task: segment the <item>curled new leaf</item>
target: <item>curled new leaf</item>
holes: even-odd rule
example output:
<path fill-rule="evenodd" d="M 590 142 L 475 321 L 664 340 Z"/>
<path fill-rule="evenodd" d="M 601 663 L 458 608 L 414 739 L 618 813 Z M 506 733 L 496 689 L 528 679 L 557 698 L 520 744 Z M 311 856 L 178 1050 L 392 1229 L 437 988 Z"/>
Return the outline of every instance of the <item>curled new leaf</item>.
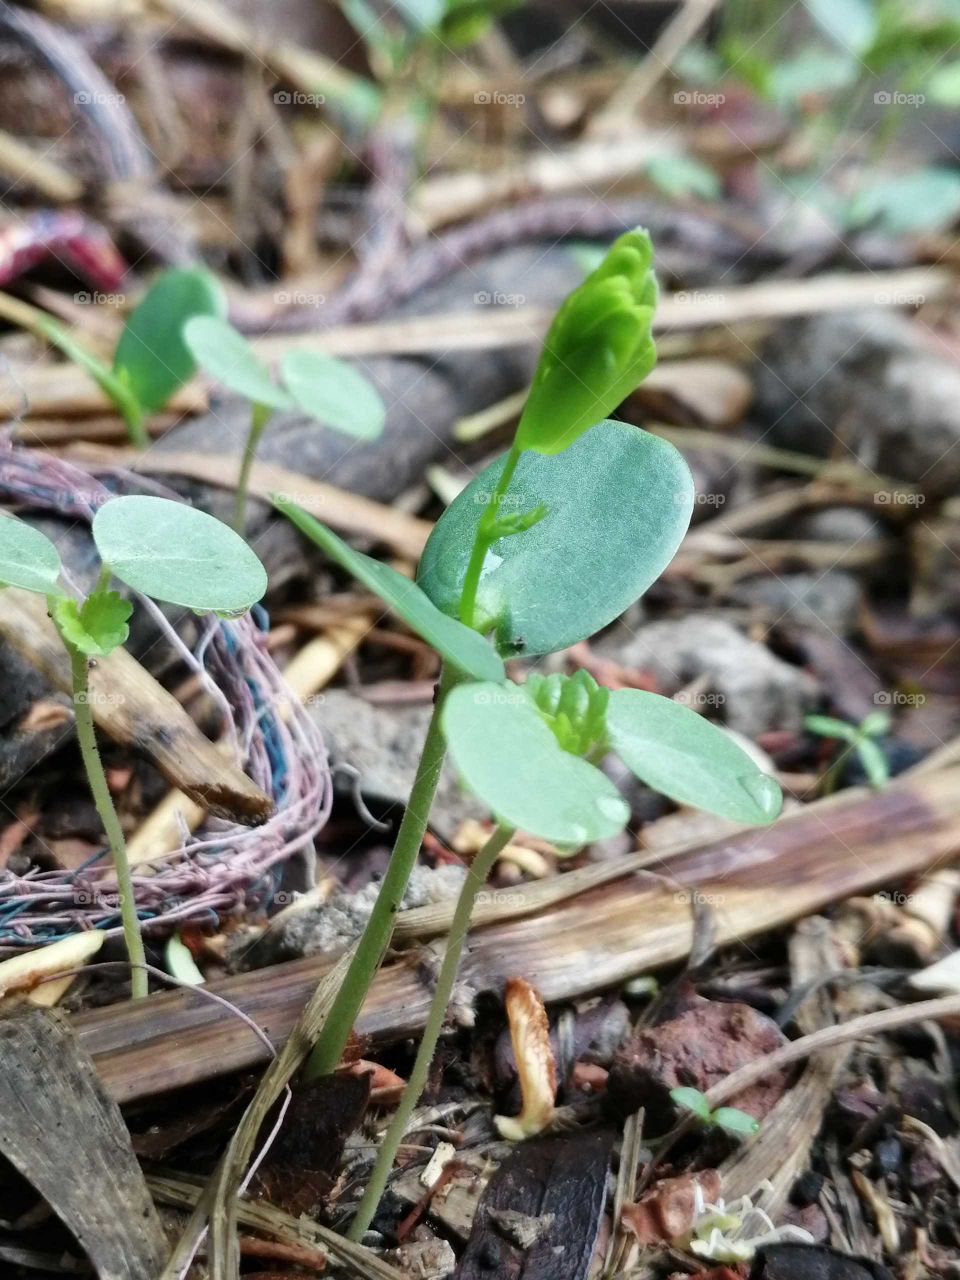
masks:
<path fill-rule="evenodd" d="M 46 595 L 56 590 L 61 564 L 57 549 L 48 537 L 28 524 L 12 517 L 0 517 L 0 586 L 13 586 Z"/>
<path fill-rule="evenodd" d="M 117 498 L 99 508 L 91 528 L 101 558 L 121 581 L 150 597 L 201 612 L 213 612 L 227 615 L 245 612 L 265 594 L 268 575 L 254 552 L 238 534 L 214 517 L 182 503 L 158 497 L 137 495 Z"/>
<path fill-rule="evenodd" d="M 449 752 L 464 783 L 485 803 L 500 822 L 562 845 L 575 847 L 619 833 L 629 819 L 629 808 L 605 775 L 586 761 L 564 750 L 528 695 L 520 686 L 479 683 L 459 685 L 447 696 L 442 713 L 442 725 Z"/>
<path fill-rule="evenodd" d="M 638 228 L 618 238 L 598 268 L 564 301 L 551 324 L 516 434 L 515 447 L 551 455 L 568 448 L 583 432 L 608 416 L 653 368 L 657 357 L 652 335 L 652 321 L 657 299 L 657 286 L 652 267 L 653 250 L 648 234 Z"/>
<path fill-rule="evenodd" d="M 88 656 L 105 656 L 126 642 L 129 630 L 128 622 L 132 612 L 132 605 L 115 591 L 99 590 L 78 605 L 72 598 L 62 597 L 54 604 L 53 615 L 60 633 L 69 646 Z"/>

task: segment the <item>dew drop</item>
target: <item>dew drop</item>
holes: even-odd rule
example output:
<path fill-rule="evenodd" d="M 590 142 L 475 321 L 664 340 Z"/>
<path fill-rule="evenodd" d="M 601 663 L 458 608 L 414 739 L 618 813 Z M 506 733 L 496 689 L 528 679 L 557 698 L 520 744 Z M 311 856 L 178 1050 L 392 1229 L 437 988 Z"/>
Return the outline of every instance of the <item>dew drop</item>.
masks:
<path fill-rule="evenodd" d="M 620 797 L 602 796 L 595 801 L 598 810 L 607 819 L 618 822 L 625 822 L 629 816 L 629 807 Z"/>
<path fill-rule="evenodd" d="M 779 813 L 782 802 L 782 794 L 778 783 L 767 774 L 758 771 L 738 778 L 739 783 L 762 812 L 766 818 L 773 818 Z"/>

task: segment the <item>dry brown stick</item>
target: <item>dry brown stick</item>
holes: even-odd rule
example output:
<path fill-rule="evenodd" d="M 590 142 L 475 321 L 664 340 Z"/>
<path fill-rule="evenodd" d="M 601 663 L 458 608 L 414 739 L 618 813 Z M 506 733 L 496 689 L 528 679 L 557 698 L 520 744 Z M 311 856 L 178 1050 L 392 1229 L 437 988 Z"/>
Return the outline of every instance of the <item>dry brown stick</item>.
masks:
<path fill-rule="evenodd" d="M 960 994 L 879 1011 L 852 1019 L 847 1022 L 824 1028 L 790 1043 L 768 1055 L 743 1066 L 707 1091 L 706 1098 L 712 1108 L 722 1105 L 765 1076 L 814 1055 L 870 1036 L 903 1028 L 925 1021 L 937 1022 L 946 1018 L 960 1016 Z"/>
<path fill-rule="evenodd" d="M 418 560 L 432 528 L 431 522 L 323 482 L 309 479 L 296 472 L 265 462 L 254 462 L 249 476 L 249 492 L 266 500 L 272 494 L 281 493 L 332 527 L 344 533 L 364 535 L 386 545 L 402 556 Z M 68 453 L 71 459 L 81 464 L 85 461 L 100 461 L 149 474 L 166 474 L 183 476 L 209 484 L 232 488 L 236 480 L 217 455 L 197 453 L 143 453 L 130 449 L 105 449 L 98 446 L 79 446 Z"/>
<path fill-rule="evenodd" d="M 73 439 L 82 435 L 81 424 L 75 421 L 87 415 L 98 416 L 115 409 L 103 390 L 83 370 L 68 361 L 54 364 L 32 364 L 28 367 L 12 366 L 0 383 L 0 416 L 15 418 L 25 411 L 29 416 L 15 426 L 15 439 L 22 444 L 46 443 L 42 428 L 36 438 L 32 434 L 32 418 L 53 419 L 68 418 L 73 424 Z M 168 403 L 167 412 L 179 414 L 201 412 L 207 408 L 206 391 L 198 380 L 176 390 Z"/>
<path fill-rule="evenodd" d="M 0 129 L 0 172 L 11 182 L 24 182 L 45 198 L 55 203 L 69 203 L 79 199 L 84 188 L 78 179 L 44 154 L 38 152 L 22 140 Z"/>
<path fill-rule="evenodd" d="M 177 701 L 126 650 L 118 649 L 108 657 L 99 659 L 90 672 L 90 693 L 96 725 L 120 744 L 147 754 L 167 780 L 217 815 L 249 825 L 266 821 L 273 809 L 273 801 L 207 739 Z M 0 636 L 30 661 L 55 688 L 70 693 L 72 686 L 69 659 L 41 596 L 9 587 L 3 594 L 3 606 L 0 612 Z"/>
<path fill-rule="evenodd" d="M 693 938 L 688 895 L 694 889 L 709 893 L 715 904 L 716 945 L 746 939 L 815 912 L 836 901 L 899 881 L 954 857 L 960 849 L 960 770 L 952 769 L 894 784 L 882 792 L 852 791 L 796 810 L 772 827 L 730 835 L 664 859 L 658 879 L 642 874 L 602 885 L 528 919 L 490 925 L 475 932 L 463 965 L 462 981 L 478 991 L 500 990 L 507 977 L 523 974 L 549 1002 L 568 999 L 618 985 L 636 975 L 684 958 Z M 263 1062 L 266 1051 L 252 1032 L 189 993 L 168 993 L 79 1015 L 75 1027 L 93 1054 L 107 1087 L 122 1101 L 146 1096 Z M 240 1006 L 279 1044 L 288 1033 L 307 998 L 331 963 L 329 957 L 315 957 L 211 983 L 211 989 Z M 422 1027 L 431 995 L 416 966 L 403 961 L 383 967 L 372 987 L 358 1023 L 359 1033 L 381 1043 L 414 1034 Z"/>

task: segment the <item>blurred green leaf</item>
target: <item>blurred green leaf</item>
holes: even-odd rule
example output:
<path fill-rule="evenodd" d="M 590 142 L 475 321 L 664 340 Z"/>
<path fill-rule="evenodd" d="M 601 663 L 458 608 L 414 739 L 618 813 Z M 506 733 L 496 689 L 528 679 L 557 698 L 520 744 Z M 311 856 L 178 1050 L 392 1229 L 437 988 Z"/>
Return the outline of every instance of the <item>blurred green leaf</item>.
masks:
<path fill-rule="evenodd" d="M 297 407 L 324 425 L 357 438 L 372 440 L 382 433 L 386 417 L 386 409 L 378 392 L 365 376 L 349 364 L 330 356 L 310 352 L 292 351 L 284 357 L 281 368 L 283 383 Z"/>
<path fill-rule="evenodd" d="M 194 315 L 221 316 L 226 314 L 226 300 L 220 285 L 209 272 L 198 269 L 173 269 L 162 273 L 130 316 L 123 331 L 114 355 L 113 374 L 120 378 L 146 413 L 151 413 L 163 407 L 176 389 L 194 375 L 195 369 L 194 359 L 183 339 L 183 327 Z"/>
<path fill-rule="evenodd" d="M 708 165 L 687 154 L 678 154 L 653 156 L 646 166 L 646 175 L 661 191 L 674 198 L 693 196 L 707 200 L 719 198 L 722 188 L 718 176 Z"/>
<path fill-rule="evenodd" d="M 847 218 L 850 225 L 859 226 L 874 224 L 891 235 L 942 229 L 951 226 L 960 214 L 960 174 L 953 170 L 933 167 L 866 184 L 848 204 Z"/>
<path fill-rule="evenodd" d="M 706 1097 L 702 1092 L 692 1087 L 681 1086 L 670 1089 L 670 1096 L 675 1105 L 693 1114 L 706 1124 L 710 1123 L 712 1119 L 712 1113 Z"/>
<path fill-rule="evenodd" d="M 253 403 L 272 409 L 286 409 L 292 406 L 291 397 L 273 381 L 269 369 L 259 358 L 248 341 L 224 319 L 210 316 L 193 318 L 184 328 L 184 340 L 198 366 L 228 389 Z"/>
<path fill-rule="evenodd" d="M 862 69 L 854 58 L 839 51 L 826 51 L 821 48 L 808 48 L 793 57 L 782 60 L 772 70 L 769 81 L 770 95 L 780 104 L 792 106 L 799 104 L 806 96 L 829 94 L 849 87 L 855 83 Z"/>
<path fill-rule="evenodd" d="M 849 742 L 855 741 L 858 735 L 858 730 L 856 726 L 836 718 L 822 715 L 807 715 L 804 720 L 804 725 L 807 730 L 820 736 L 839 739 Z"/>
<path fill-rule="evenodd" d="M 857 741 L 857 752 L 864 769 L 869 785 L 876 789 L 883 787 L 889 780 L 890 775 L 888 761 L 881 747 L 875 739 L 864 736 Z"/>
<path fill-rule="evenodd" d="M 731 1107 L 721 1107 L 712 1113 L 711 1122 L 728 1133 L 739 1136 L 751 1136 L 760 1131 L 760 1123 L 747 1113 Z"/>
<path fill-rule="evenodd" d="M 0 586 L 12 586 L 45 595 L 55 592 L 61 567 L 59 554 L 53 542 L 43 533 L 15 517 L 0 516 Z"/>
<path fill-rule="evenodd" d="M 827 36 L 842 49 L 857 55 L 865 54 L 875 40 L 878 30 L 878 19 L 875 7 L 871 0 L 805 0 L 805 7 L 814 21 Z"/>

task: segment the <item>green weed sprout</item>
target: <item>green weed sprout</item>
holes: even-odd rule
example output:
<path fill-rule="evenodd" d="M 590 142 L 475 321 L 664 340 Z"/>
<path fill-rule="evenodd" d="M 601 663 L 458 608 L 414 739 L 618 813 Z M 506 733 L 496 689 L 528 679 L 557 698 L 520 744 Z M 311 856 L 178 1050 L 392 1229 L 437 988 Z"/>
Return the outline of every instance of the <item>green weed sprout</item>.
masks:
<path fill-rule="evenodd" d="M 382 432 L 387 412 L 377 391 L 366 378 L 346 362 L 316 352 L 292 351 L 281 362 L 282 385 L 278 385 L 246 339 L 221 317 L 204 316 L 191 319 L 184 328 L 183 338 L 197 364 L 211 377 L 252 404 L 252 416 L 237 482 L 233 526 L 238 533 L 244 533 L 249 475 L 264 428 L 275 410 L 296 408 L 326 426 L 361 440 L 375 440 Z"/>
<path fill-rule="evenodd" d="M 46 312 L 6 295 L 0 295 L 0 314 L 50 342 L 94 379 L 124 418 L 131 441 L 140 448 L 147 444 L 146 419 L 165 405 L 173 393 L 194 375 L 195 363 L 182 338 L 182 327 L 191 316 L 226 314 L 226 299 L 216 279 L 203 269 L 171 269 L 162 273 L 130 315 L 119 340 L 111 365 L 107 365 Z"/>
<path fill-rule="evenodd" d="M 262 597 L 267 585 L 266 573 L 254 552 L 226 525 L 203 512 L 174 501 L 150 496 L 116 497 L 101 507 L 93 520 L 93 536 L 103 567 L 93 590 L 81 601 L 66 593 L 60 584 L 61 562 L 55 544 L 40 531 L 12 517 L 0 519 L 0 586 L 19 588 L 45 596 L 51 616 L 70 661 L 76 733 L 91 792 L 108 841 L 117 877 L 123 930 L 132 970 L 132 992 L 135 999 L 147 995 L 145 960 L 124 836 L 109 790 L 96 739 L 89 686 L 89 660 L 107 656 L 126 641 L 132 605 L 109 586 L 113 577 L 155 599 L 195 610 L 232 616 L 241 614 Z"/>
<path fill-rule="evenodd" d="M 695 1116 L 704 1126 L 719 1128 L 731 1135 L 740 1138 L 751 1136 L 759 1132 L 760 1126 L 758 1121 L 746 1113 L 735 1108 L 723 1107 L 712 1110 L 706 1097 L 701 1091 L 691 1087 L 678 1087 L 670 1090 L 670 1097 L 677 1106 Z"/>
<path fill-rule="evenodd" d="M 859 758 L 870 786 L 878 790 L 889 781 L 890 774 L 888 762 L 878 741 L 886 735 L 890 727 L 890 715 L 884 711 L 876 711 L 869 714 L 857 725 L 824 715 L 810 715 L 805 718 L 805 727 L 816 735 L 839 741 L 845 744 L 827 769 L 822 782 L 821 794 L 830 794 L 836 789 L 850 755 L 856 754 Z"/>
<path fill-rule="evenodd" d="M 531 675 L 523 685 L 506 679 L 504 657 L 547 655 L 577 644 L 613 621 L 649 587 L 670 563 L 687 529 L 694 501 L 693 479 L 678 450 L 652 433 L 606 418 L 655 364 L 651 325 L 656 296 L 649 237 L 639 229 L 618 238 L 602 264 L 564 301 L 549 332 L 513 446 L 470 483 L 438 521 L 423 552 L 416 584 L 348 546 L 306 512 L 278 498 L 275 505 L 334 560 L 385 602 L 444 659 L 434 710 L 408 804 L 369 924 L 307 1065 L 308 1078 L 334 1070 L 390 940 L 394 919 L 420 847 L 446 751 L 463 780 L 497 818 L 495 831 L 475 859 L 461 893 L 418 1055 L 350 1232 L 359 1240 L 371 1221 L 407 1124 L 423 1089 L 451 994 L 475 897 L 500 851 L 518 829 L 551 841 L 567 853 L 624 829 L 630 809 L 597 765 L 613 750 L 641 780 L 673 799 L 745 823 L 770 823 L 781 809 L 780 788 L 722 731 L 685 706 L 650 692 L 602 689 L 588 673 Z"/>

